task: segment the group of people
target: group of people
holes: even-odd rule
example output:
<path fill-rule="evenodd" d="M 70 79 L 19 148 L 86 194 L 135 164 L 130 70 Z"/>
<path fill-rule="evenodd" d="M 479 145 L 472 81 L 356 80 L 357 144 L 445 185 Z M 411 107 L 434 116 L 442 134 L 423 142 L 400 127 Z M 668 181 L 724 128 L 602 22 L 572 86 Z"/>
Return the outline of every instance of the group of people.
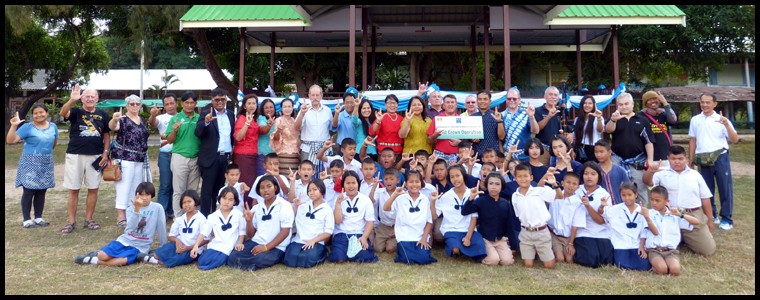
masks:
<path fill-rule="evenodd" d="M 261 101 L 254 95 L 245 96 L 237 116 L 227 108 L 227 93 L 222 88 L 211 91 L 212 105 L 197 112 L 195 93 L 165 94 L 162 108 L 152 107 L 148 121 L 138 115 L 142 105 L 137 95 L 125 98 L 126 110 L 109 115 L 96 107 L 98 91 L 76 87 L 59 114 L 71 123 L 63 186 L 69 189 L 68 206 L 69 221 L 60 232 L 74 232 L 79 191 L 83 181 L 88 190 L 84 227 L 95 231 L 101 226 L 92 219 L 103 167 L 113 159 L 121 163 L 121 180 L 115 181 L 117 225 L 124 228 L 124 234 L 98 251 L 77 256 L 75 262 L 122 266 L 139 260 L 171 266 L 197 262 L 201 270 L 226 265 L 251 271 L 281 263 L 294 267 L 311 267 L 327 260 L 331 262 L 376 262 L 375 252 L 396 252 L 396 262 L 422 265 L 436 262 L 429 252 L 434 242 L 444 243 L 447 256 L 466 256 L 487 265 L 511 265 L 518 250 L 526 266 L 532 266 L 536 256 L 550 269 L 557 260 L 593 267 L 611 263 L 623 268 L 678 274 L 678 247 L 681 242 L 698 254 L 709 255 L 714 252 L 713 224 L 731 230 L 732 190 L 727 139 L 737 143 L 738 137 L 730 121 L 713 111 L 718 102 L 714 94 L 700 97 L 701 114 L 691 119 L 689 152 L 673 143 L 669 125 L 675 124 L 676 116 L 661 93 L 646 92 L 641 112 L 634 112 L 632 95 L 623 92 L 616 99 L 618 109 L 606 123 L 592 96 L 582 97 L 576 119 L 569 120 L 558 105 L 559 91 L 553 87 L 546 88 L 544 106 L 521 108 L 519 90 L 508 90 L 506 111 L 491 110 L 491 93 L 483 90 L 465 100 L 466 111 L 459 115 L 456 97 L 421 85 L 404 113 L 398 111 L 399 99 L 391 93 L 385 98 L 385 111 L 380 111 L 350 87 L 334 112 L 321 103 L 322 90 L 317 84 L 308 89 L 309 98 L 296 114 L 293 99 L 283 99 L 279 114 L 270 98 Z M 25 228 L 50 225 L 42 217 L 46 189 L 54 186 L 52 150 L 59 136 L 55 124 L 48 122 L 45 105 L 32 107 L 33 122 L 24 124 L 17 116 L 12 119 L 7 143 L 25 142 L 15 186 L 23 186 L 22 207 Z M 434 116 L 480 116 L 483 124 L 483 139 L 439 139 L 443 131 L 435 126 Z M 147 150 L 148 126 L 156 127 L 161 135 L 158 190 L 153 187 Z M 718 184 L 721 202 L 720 219 L 714 215 L 714 183 Z M 148 253 L 156 233 L 162 246 Z M 174 219 L 167 237 L 166 219 Z M 611 141 L 602 139 L 603 132 L 611 135 Z M 71 108 L 81 98 L 82 108 Z M 29 217 L 33 203 L 36 219 Z M 110 131 L 118 136 L 111 142 Z"/>

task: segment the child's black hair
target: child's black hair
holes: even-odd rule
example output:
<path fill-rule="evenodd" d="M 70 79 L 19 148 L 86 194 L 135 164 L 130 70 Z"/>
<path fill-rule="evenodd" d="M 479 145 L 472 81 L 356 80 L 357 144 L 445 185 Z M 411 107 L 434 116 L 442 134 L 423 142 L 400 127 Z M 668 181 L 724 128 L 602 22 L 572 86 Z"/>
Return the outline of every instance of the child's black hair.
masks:
<path fill-rule="evenodd" d="M 280 188 L 278 182 L 278 181 L 274 176 L 270 175 L 264 175 L 259 181 L 256 185 L 255 189 L 257 194 L 261 196 L 260 188 L 263 181 L 271 181 L 275 188 L 275 190 L 274 194 L 277 195 L 280 193 Z"/>
<path fill-rule="evenodd" d="M 434 163 L 433 165 L 436 166 L 434 165 L 444 164 L 442 165 L 446 166 L 448 165 L 445 159 L 442 158 L 438 158 Z"/>
<path fill-rule="evenodd" d="M 314 170 L 314 165 L 311 161 L 307 159 L 308 160 L 304 160 L 300 162 L 299 167 L 300 167 L 304 165 L 310 165 Z"/>
<path fill-rule="evenodd" d="M 278 159 L 279 161 L 279 158 L 277 154 L 273 152 L 274 153 L 270 153 L 265 156 L 265 164 L 269 162 L 269 160 L 274 159 Z"/>
<path fill-rule="evenodd" d="M 418 176 L 419 179 L 421 183 L 421 188 L 423 188 L 425 187 L 425 183 L 424 178 L 422 175 L 422 174 L 415 170 L 409 170 L 406 174 L 406 181 L 408 182 L 412 176 Z"/>
<path fill-rule="evenodd" d="M 494 169 L 491 170 L 495 171 L 496 169 L 496 168 L 495 164 L 494 164 L 490 162 L 484 162 L 483 164 L 482 162 L 481 169 L 484 166 L 490 166 Z"/>
<path fill-rule="evenodd" d="M 330 169 L 336 167 L 342 169 L 344 168 L 344 164 L 342 160 L 340 159 L 334 159 L 329 165 L 329 167 Z"/>
<path fill-rule="evenodd" d="M 521 162 L 515 166 L 515 177 L 517 177 L 517 171 L 528 171 L 529 174 L 532 175 L 532 170 L 529 164 Z"/>
<path fill-rule="evenodd" d="M 472 143 L 468 141 L 463 141 L 458 144 L 458 149 L 469 149 L 472 145 Z"/>
<path fill-rule="evenodd" d="M 240 168 L 237 164 L 233 163 L 229 163 L 231 164 L 227 165 L 225 174 L 230 174 L 228 173 L 232 170 L 240 170 Z"/>
<path fill-rule="evenodd" d="M 136 188 L 135 195 L 143 194 L 148 194 L 152 197 L 151 198 L 155 197 L 155 189 L 154 185 L 150 182 L 141 182 Z"/>
<path fill-rule="evenodd" d="M 483 154 L 491 152 L 495 153 L 497 152 L 496 149 L 495 149 L 491 147 L 488 147 L 484 149 Z"/>
<path fill-rule="evenodd" d="M 347 178 L 350 176 L 350 177 L 354 177 L 358 185 L 359 184 L 360 185 L 361 180 L 359 176 L 355 171 L 351 170 L 344 172 L 341 178 L 341 188 L 344 188 L 345 183 Z"/>
<path fill-rule="evenodd" d="M 324 197 L 326 193 L 326 188 L 323 181 L 321 179 L 317 178 L 314 179 L 313 178 L 309 184 L 309 185 L 314 184 L 318 189 L 322 196 Z M 309 189 L 307 184 L 307 197 L 308 195 L 308 189 Z"/>
<path fill-rule="evenodd" d="M 529 148 L 535 144 L 540 148 L 540 153 L 542 156 L 545 150 L 541 142 L 538 138 L 532 138 L 527 141 L 526 142 L 524 146 L 524 154 L 528 156 L 529 156 Z"/>
<path fill-rule="evenodd" d="M 682 154 L 686 155 L 684 147 L 683 147 L 679 145 L 674 145 L 669 148 L 669 154 L 672 155 L 678 155 Z"/>
<path fill-rule="evenodd" d="M 234 187 L 226 186 L 220 192 L 218 197 L 218 201 L 221 202 L 221 201 L 227 193 L 232 193 L 234 198 L 234 206 L 235 206 L 239 205 L 240 201 L 238 197 L 238 193 L 236 189 Z"/>
<path fill-rule="evenodd" d="M 200 198 L 196 190 L 190 189 L 189 189 L 182 193 L 182 194 L 180 198 L 180 204 L 185 197 L 189 197 L 193 199 L 194 201 L 194 206 L 196 207 L 200 206 Z"/>
<path fill-rule="evenodd" d="M 399 175 L 399 171 L 393 167 L 386 169 L 384 173 L 384 176 L 388 175 L 393 176 L 395 176 L 397 179 L 400 178 Z"/>
<path fill-rule="evenodd" d="M 495 172 L 489 172 L 485 179 L 486 187 L 488 187 L 488 182 L 492 177 L 498 179 L 501 185 L 501 190 L 505 189 L 506 185 L 506 182 L 503 176 L 498 172 L 494 171 Z"/>
<path fill-rule="evenodd" d="M 623 182 L 620 184 L 619 191 L 621 191 L 624 189 L 630 190 L 636 195 L 638 195 L 638 188 L 636 183 L 634 182 Z"/>
<path fill-rule="evenodd" d="M 355 140 L 351 138 L 345 138 L 341 143 L 340 148 L 343 149 L 347 148 L 349 146 L 356 146 L 357 144 Z"/>
<path fill-rule="evenodd" d="M 375 161 L 370 157 L 365 158 L 362 162 L 362 165 L 366 164 L 370 164 L 374 166 L 375 165 Z"/>
<path fill-rule="evenodd" d="M 586 161 L 588 162 L 584 163 L 581 169 L 581 176 L 584 174 L 586 169 L 590 168 L 596 172 L 597 172 L 598 176 L 597 185 L 601 184 L 603 179 L 602 175 L 602 171 L 600 167 L 599 168 L 599 164 L 593 161 Z"/>
<path fill-rule="evenodd" d="M 611 150 L 611 144 L 608 142 L 602 139 L 601 139 L 594 143 L 595 148 L 597 146 L 601 146 L 608 150 L 608 151 Z"/>
<path fill-rule="evenodd" d="M 447 169 L 447 179 L 450 183 L 451 181 L 451 170 L 459 170 L 463 178 L 463 182 L 467 180 L 467 176 L 468 174 L 466 170 L 462 165 L 456 164 L 455 165 L 449 166 Z"/>
<path fill-rule="evenodd" d="M 580 184 L 580 175 L 576 174 L 578 173 L 572 172 L 567 172 L 564 177 L 565 179 L 569 177 L 573 177 L 577 179 L 579 182 Z M 564 182 L 564 179 L 563 180 Z"/>
<path fill-rule="evenodd" d="M 652 193 L 653 195 L 654 193 L 662 195 L 666 200 L 669 199 L 668 196 L 668 192 L 666 188 L 662 186 L 658 185 L 659 186 L 654 186 L 650 191 L 650 198 Z"/>
<path fill-rule="evenodd" d="M 428 158 L 430 154 L 425 150 L 424 149 L 420 149 L 414 153 L 414 157 L 421 156 L 425 155 L 425 158 Z"/>
<path fill-rule="evenodd" d="M 505 154 L 501 152 L 498 152 L 497 150 L 496 154 L 497 158 L 506 158 Z"/>

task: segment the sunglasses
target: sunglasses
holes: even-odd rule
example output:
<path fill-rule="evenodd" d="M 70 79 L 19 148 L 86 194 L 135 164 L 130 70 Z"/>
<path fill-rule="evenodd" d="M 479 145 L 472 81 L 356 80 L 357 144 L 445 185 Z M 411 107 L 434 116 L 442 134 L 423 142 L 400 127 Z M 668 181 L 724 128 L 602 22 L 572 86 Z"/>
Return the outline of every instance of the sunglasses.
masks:
<path fill-rule="evenodd" d="M 132 102 L 134 103 L 129 103 L 128 106 L 139 106 L 142 104 L 140 103 L 136 103 Z"/>
<path fill-rule="evenodd" d="M 507 101 L 517 101 L 520 99 L 518 98 L 506 98 Z"/>

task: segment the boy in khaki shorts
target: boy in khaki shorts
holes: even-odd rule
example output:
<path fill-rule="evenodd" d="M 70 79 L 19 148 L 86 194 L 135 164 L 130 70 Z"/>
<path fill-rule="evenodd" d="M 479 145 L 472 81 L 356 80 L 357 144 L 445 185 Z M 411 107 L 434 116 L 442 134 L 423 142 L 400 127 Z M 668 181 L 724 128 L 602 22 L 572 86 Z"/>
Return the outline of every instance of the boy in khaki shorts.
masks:
<path fill-rule="evenodd" d="M 552 250 L 558 262 L 564 262 L 573 263 L 573 256 L 575 252 L 573 244 L 578 228 L 582 228 L 586 226 L 584 207 L 579 196 L 574 194 L 580 185 L 580 178 L 575 172 L 568 172 L 563 179 L 562 184 L 564 191 L 563 199 L 559 199 L 549 205 L 549 210 L 551 217 L 548 223 L 552 238 Z"/>
<path fill-rule="evenodd" d="M 694 225 L 700 225 L 699 220 L 693 216 L 687 215 L 681 210 L 669 206 L 668 193 L 667 189 L 662 186 L 655 186 L 650 193 L 650 202 L 652 206 L 650 213 L 652 222 L 659 232 L 659 235 L 654 235 L 650 227 L 646 232 L 645 248 L 653 271 L 658 274 L 663 274 L 680 275 L 680 264 L 678 256 L 679 252 L 677 249 L 681 239 L 681 229 L 688 230 L 692 230 Z"/>
<path fill-rule="evenodd" d="M 520 187 L 512 196 L 512 202 L 516 215 L 520 221 L 522 229 L 518 237 L 520 241 L 520 250 L 525 267 L 532 267 L 536 251 L 546 268 L 550 269 L 554 267 L 555 257 L 552 248 L 551 236 L 547 225 L 551 217 L 545 203 L 553 203 L 557 199 L 563 199 L 563 194 L 558 184 L 556 186 L 555 169 L 551 166 L 535 188 L 529 184 L 533 180 L 530 166 L 526 164 L 520 164 L 515 167 L 515 179 Z M 550 186 L 544 186 L 545 182 Z"/>
<path fill-rule="evenodd" d="M 394 168 L 390 168 L 385 170 L 383 177 L 384 182 L 386 187 L 376 190 L 378 184 L 374 184 L 370 193 L 370 198 L 375 206 L 380 222 L 377 228 L 375 228 L 374 245 L 375 252 L 380 252 L 385 251 L 393 254 L 396 250 L 397 241 L 395 237 L 395 213 L 392 211 L 386 211 L 382 209 L 395 190 L 396 186 L 400 180 L 398 175 L 399 171 Z"/>

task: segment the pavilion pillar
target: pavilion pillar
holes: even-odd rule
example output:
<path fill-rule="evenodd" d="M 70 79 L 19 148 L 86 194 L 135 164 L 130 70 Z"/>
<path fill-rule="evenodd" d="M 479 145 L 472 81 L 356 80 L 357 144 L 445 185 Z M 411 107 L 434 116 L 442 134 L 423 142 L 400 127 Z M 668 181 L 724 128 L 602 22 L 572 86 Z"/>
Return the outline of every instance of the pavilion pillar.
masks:
<path fill-rule="evenodd" d="M 246 28 L 244 27 L 239 28 L 240 34 L 240 42 L 239 73 L 239 88 L 241 92 L 246 93 L 244 92 L 245 62 L 245 42 Z"/>
<path fill-rule="evenodd" d="M 577 85 L 578 87 L 577 90 L 579 96 L 581 94 L 582 84 L 582 73 L 581 54 L 580 35 L 580 31 L 581 30 L 577 29 L 575 30 L 576 48 L 577 72 Z"/>
<path fill-rule="evenodd" d="M 751 125 L 747 126 L 751 129 L 755 128 L 754 127 L 754 117 L 753 102 L 751 101 L 747 101 L 747 109 L 748 123 Z M 745 72 L 746 86 L 751 88 L 750 77 L 748 59 L 749 58 L 745 58 L 744 68 Z"/>
<path fill-rule="evenodd" d="M 375 90 L 376 84 L 376 73 L 375 69 L 376 65 L 375 58 L 375 50 L 377 41 L 376 40 L 376 28 L 374 24 L 372 24 L 371 38 L 372 44 L 372 53 L 371 74 L 371 88 Z"/>
<path fill-rule="evenodd" d="M 472 78 L 472 89 L 473 91 L 477 91 L 476 63 L 476 47 L 477 43 L 476 32 L 476 27 L 475 25 L 471 25 L 471 60 L 472 64 L 471 68 Z"/>
<path fill-rule="evenodd" d="M 619 65 L 618 44 L 617 29 L 617 25 L 612 25 L 612 40 L 613 62 L 613 72 L 614 84 L 613 89 L 617 89 L 620 83 L 619 74 Z"/>
<path fill-rule="evenodd" d="M 489 37 L 490 15 L 490 10 L 489 6 L 484 6 L 484 54 L 485 52 L 484 58 L 484 62 L 485 68 L 484 72 L 485 82 L 485 90 L 490 92 L 490 63 L 489 42 L 490 44 Z"/>
<path fill-rule="evenodd" d="M 271 41 L 270 46 L 271 44 L 270 63 L 270 84 L 274 89 L 274 82 L 275 62 L 275 53 L 276 37 L 276 33 L 272 31 L 271 36 Z"/>
<path fill-rule="evenodd" d="M 355 44 L 356 16 L 355 5 L 350 5 L 349 12 L 349 66 L 349 87 L 355 87 L 355 51 L 356 53 Z M 334 87 L 335 89 L 339 87 Z M 341 89 L 344 87 L 340 87 Z"/>
<path fill-rule="evenodd" d="M 509 17 L 509 5 L 503 5 L 503 23 L 504 53 L 504 81 L 505 85 L 504 90 L 508 90 L 511 86 L 511 55 Z M 500 107 L 501 111 L 506 109 L 506 101 Z"/>
<path fill-rule="evenodd" d="M 367 8 L 362 6 L 362 45 L 363 49 L 362 64 L 362 77 L 361 90 L 367 90 L 367 60 L 368 62 L 367 55 L 367 45 L 368 41 L 367 30 Z"/>

